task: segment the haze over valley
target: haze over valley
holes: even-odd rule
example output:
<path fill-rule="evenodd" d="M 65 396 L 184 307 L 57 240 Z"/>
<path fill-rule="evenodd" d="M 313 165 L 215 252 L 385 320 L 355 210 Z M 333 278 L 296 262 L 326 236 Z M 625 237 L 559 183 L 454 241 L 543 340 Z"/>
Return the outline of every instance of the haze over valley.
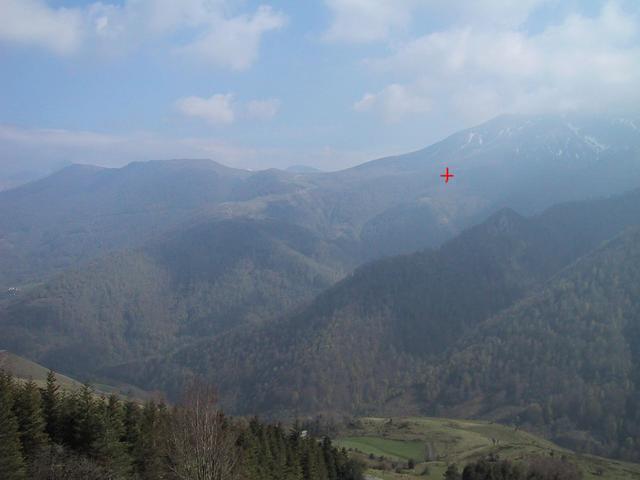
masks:
<path fill-rule="evenodd" d="M 144 0 L 100 3 L 0 0 L 0 63 L 9 74 L 0 79 L 0 444 L 0 479 L 224 480 L 575 479 L 640 478 L 640 99 L 640 12 L 634 2 L 451 2 L 329 0 L 312 5 L 192 0 L 178 3 Z"/>

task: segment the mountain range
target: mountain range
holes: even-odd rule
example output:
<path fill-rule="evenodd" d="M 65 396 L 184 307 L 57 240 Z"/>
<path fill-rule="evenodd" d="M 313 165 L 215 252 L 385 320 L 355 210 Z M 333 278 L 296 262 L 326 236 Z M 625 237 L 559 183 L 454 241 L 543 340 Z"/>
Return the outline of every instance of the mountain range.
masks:
<path fill-rule="evenodd" d="M 75 165 L 46 178 L 0 194 L 0 347 L 80 378 L 113 379 L 174 395 L 195 375 L 217 385 L 223 404 L 232 412 L 284 416 L 323 412 L 473 416 L 523 425 L 583 451 L 637 459 L 640 431 L 638 357 L 640 182 L 640 122 L 631 118 L 577 116 L 504 116 L 459 133 L 416 153 L 377 160 L 340 172 L 244 171 L 201 160 L 135 163 L 117 170 Z M 457 175 L 448 185 L 438 177 L 447 166 Z"/>
<path fill-rule="evenodd" d="M 330 412 L 429 414 L 481 417 L 529 426 L 576 448 L 602 454 L 616 454 L 634 458 L 633 444 L 624 446 L 638 428 L 638 340 L 640 267 L 640 190 L 622 196 L 560 205 L 528 219 L 506 208 L 437 249 L 380 260 L 360 268 L 303 307 L 272 322 L 236 328 L 165 355 L 109 369 L 108 374 L 122 380 L 171 393 L 179 391 L 183 381 L 196 375 L 218 386 L 226 406 L 240 413 L 259 412 L 278 416 Z"/>
<path fill-rule="evenodd" d="M 423 150 L 404 155 L 377 160 L 337 172 L 300 173 L 273 169 L 255 172 L 229 168 L 208 160 L 181 160 L 132 163 L 121 169 L 74 165 L 41 180 L 0 193 L 0 288 L 10 288 L 38 281 L 112 251 L 140 246 L 172 230 L 204 221 L 228 219 L 272 219 L 301 226 L 344 250 L 352 260 L 346 268 L 383 256 L 409 252 L 438 245 L 501 208 L 510 207 L 524 214 L 536 213 L 556 203 L 618 193 L 637 187 L 636 179 L 640 173 L 640 123 L 639 119 L 587 116 L 501 116 L 474 128 L 455 134 Z M 456 174 L 454 187 L 442 183 L 439 174 L 448 166 Z"/>

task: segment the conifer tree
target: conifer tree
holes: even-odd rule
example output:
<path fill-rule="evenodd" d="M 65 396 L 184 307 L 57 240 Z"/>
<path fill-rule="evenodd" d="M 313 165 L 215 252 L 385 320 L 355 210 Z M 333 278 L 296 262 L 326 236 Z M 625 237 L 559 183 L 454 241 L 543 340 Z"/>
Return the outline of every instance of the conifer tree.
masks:
<path fill-rule="evenodd" d="M 302 452 L 302 464 L 303 472 L 305 480 L 318 480 L 318 468 L 315 457 L 312 450 L 312 446 L 306 441 L 300 441 L 300 448 Z"/>
<path fill-rule="evenodd" d="M 42 408 L 45 424 L 45 431 L 51 440 L 58 443 L 62 441 L 61 435 L 60 414 L 60 398 L 59 389 L 54 372 L 50 370 L 47 375 L 46 386 L 41 392 L 42 402 Z"/>
<path fill-rule="evenodd" d="M 75 434 L 73 440 L 73 447 L 80 453 L 91 457 L 95 456 L 95 444 L 99 437 L 102 428 L 99 407 L 102 401 L 95 399 L 93 390 L 90 385 L 85 384 L 82 388 L 79 394 L 75 395 L 73 400 L 75 404 L 72 409 L 75 416 L 73 423 Z"/>
<path fill-rule="evenodd" d="M 242 468 L 243 476 L 248 479 L 253 479 L 262 478 L 267 479 L 271 478 L 271 474 L 266 472 L 261 458 L 258 435 L 260 426 L 256 418 L 252 418 L 249 423 L 248 428 L 243 431 L 238 440 L 238 444 L 243 453 L 242 460 Z"/>
<path fill-rule="evenodd" d="M 78 413 L 79 407 L 79 392 L 68 393 L 66 392 L 59 397 L 57 438 L 60 443 L 74 450 L 78 448 L 78 429 L 79 417 Z"/>
<path fill-rule="evenodd" d="M 336 464 L 338 472 L 338 480 L 361 480 L 363 477 L 363 473 L 364 469 L 363 465 L 350 459 L 347 452 L 344 448 L 339 451 L 336 451 Z"/>
<path fill-rule="evenodd" d="M 338 471 L 337 471 L 335 455 L 333 449 L 331 441 L 328 437 L 324 437 L 322 443 L 322 450 L 324 457 L 325 465 L 327 472 L 327 480 L 337 480 L 338 476 Z"/>
<path fill-rule="evenodd" d="M 46 387 L 41 390 L 32 381 L 18 387 L 7 374 L 0 374 L 0 480 L 24 480 L 28 478 L 78 480 L 98 479 L 121 480 L 165 480 L 179 478 L 185 480 L 231 480 L 236 477 L 245 480 L 362 480 L 362 467 L 348 458 L 346 451 L 335 449 L 328 438 L 319 443 L 315 438 L 301 434 L 300 423 L 288 432 L 280 425 L 264 424 L 253 418 L 247 425 L 228 419 L 215 407 L 213 391 L 205 386 L 196 386 L 188 395 L 184 404 L 169 411 L 164 405 L 149 402 L 142 407 L 132 402 L 122 403 L 114 394 L 107 399 L 97 397 L 89 385 L 74 393 L 60 392 L 51 371 Z M 46 425 L 57 439 L 49 449 L 42 449 L 48 441 Z"/>
<path fill-rule="evenodd" d="M 125 434 L 124 420 L 123 422 L 124 413 L 122 406 L 115 395 L 111 395 L 105 405 L 104 401 L 101 402 L 100 423 L 100 430 L 94 445 L 94 455 L 99 464 L 103 466 L 109 471 L 113 473 L 116 478 L 128 478 L 132 470 L 132 461 L 128 451 L 128 446 L 123 441 Z"/>
<path fill-rule="evenodd" d="M 303 456 L 303 452 L 299 436 L 300 432 L 300 428 L 298 422 L 296 421 L 288 437 L 288 449 L 290 461 L 288 463 L 287 473 L 288 473 L 290 479 L 295 480 L 304 480 Z"/>
<path fill-rule="evenodd" d="M 289 445 L 287 452 L 288 452 L 287 459 L 287 465 L 285 471 L 285 478 L 288 480 L 303 480 L 303 470 L 300 457 L 297 450 L 290 446 Z"/>
<path fill-rule="evenodd" d="M 166 477 L 166 466 L 164 461 L 165 453 L 165 444 L 164 437 L 166 434 L 166 426 L 167 422 L 165 409 L 159 406 L 154 402 L 147 402 L 142 410 L 139 427 L 139 438 L 133 446 L 133 455 L 136 469 L 141 479 L 146 480 L 160 480 Z"/>
<path fill-rule="evenodd" d="M 45 422 L 42 411 L 40 391 L 34 381 L 29 381 L 18 389 L 14 404 L 14 411 L 18 420 L 19 434 L 23 453 L 26 458 L 35 458 L 48 443 L 48 437 L 45 431 Z"/>
<path fill-rule="evenodd" d="M 4 480 L 23 480 L 26 478 L 24 460 L 22 456 L 18 428 L 18 423 L 13 411 L 13 381 L 10 375 L 0 371 L 0 477 Z"/>
<path fill-rule="evenodd" d="M 136 403 L 128 400 L 124 405 L 124 416 L 123 420 L 124 424 L 124 440 L 130 447 L 132 451 L 134 447 L 138 442 L 141 434 L 141 428 L 142 408 Z"/>

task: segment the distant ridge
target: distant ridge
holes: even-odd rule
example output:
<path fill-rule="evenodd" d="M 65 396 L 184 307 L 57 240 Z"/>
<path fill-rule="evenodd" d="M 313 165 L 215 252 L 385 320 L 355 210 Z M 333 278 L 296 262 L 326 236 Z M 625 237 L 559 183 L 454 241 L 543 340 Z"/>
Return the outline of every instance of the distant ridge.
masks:
<path fill-rule="evenodd" d="M 37 280 L 112 250 L 138 245 L 181 224 L 200 219 L 267 218 L 303 226 L 327 241 L 337 241 L 347 249 L 356 264 L 381 257 L 438 245 L 504 206 L 525 214 L 536 213 L 555 203 L 614 194 L 640 186 L 640 131 L 632 119 L 578 115 L 566 116 L 502 116 L 455 134 L 424 149 L 404 155 L 375 160 L 343 171 L 304 173 L 271 169 L 254 172 L 231 168 L 207 159 L 179 159 L 163 161 L 135 162 L 124 167 L 103 169 L 87 166 L 73 166 L 41 180 L 0 194 L 0 287 L 11 287 Z M 447 166 L 457 176 L 445 187 L 439 175 Z"/>
<path fill-rule="evenodd" d="M 295 173 L 320 173 L 323 171 L 317 168 L 305 165 L 293 165 L 288 167 L 284 170 Z"/>

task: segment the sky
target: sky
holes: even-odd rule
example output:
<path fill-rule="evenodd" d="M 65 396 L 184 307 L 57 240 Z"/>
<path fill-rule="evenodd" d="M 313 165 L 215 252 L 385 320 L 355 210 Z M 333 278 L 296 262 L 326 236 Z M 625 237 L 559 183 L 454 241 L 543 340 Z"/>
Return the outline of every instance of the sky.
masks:
<path fill-rule="evenodd" d="M 573 111 L 637 113 L 640 105 L 640 0 L 281 0 L 277 1 L 223 0 L 0 0 L 0 167 L 51 168 L 67 162 L 119 166 L 131 161 L 176 158 L 210 158 L 234 167 L 252 169 L 308 165 L 331 171 L 372 159 L 422 148 L 452 133 L 504 113 L 553 113 Z"/>

